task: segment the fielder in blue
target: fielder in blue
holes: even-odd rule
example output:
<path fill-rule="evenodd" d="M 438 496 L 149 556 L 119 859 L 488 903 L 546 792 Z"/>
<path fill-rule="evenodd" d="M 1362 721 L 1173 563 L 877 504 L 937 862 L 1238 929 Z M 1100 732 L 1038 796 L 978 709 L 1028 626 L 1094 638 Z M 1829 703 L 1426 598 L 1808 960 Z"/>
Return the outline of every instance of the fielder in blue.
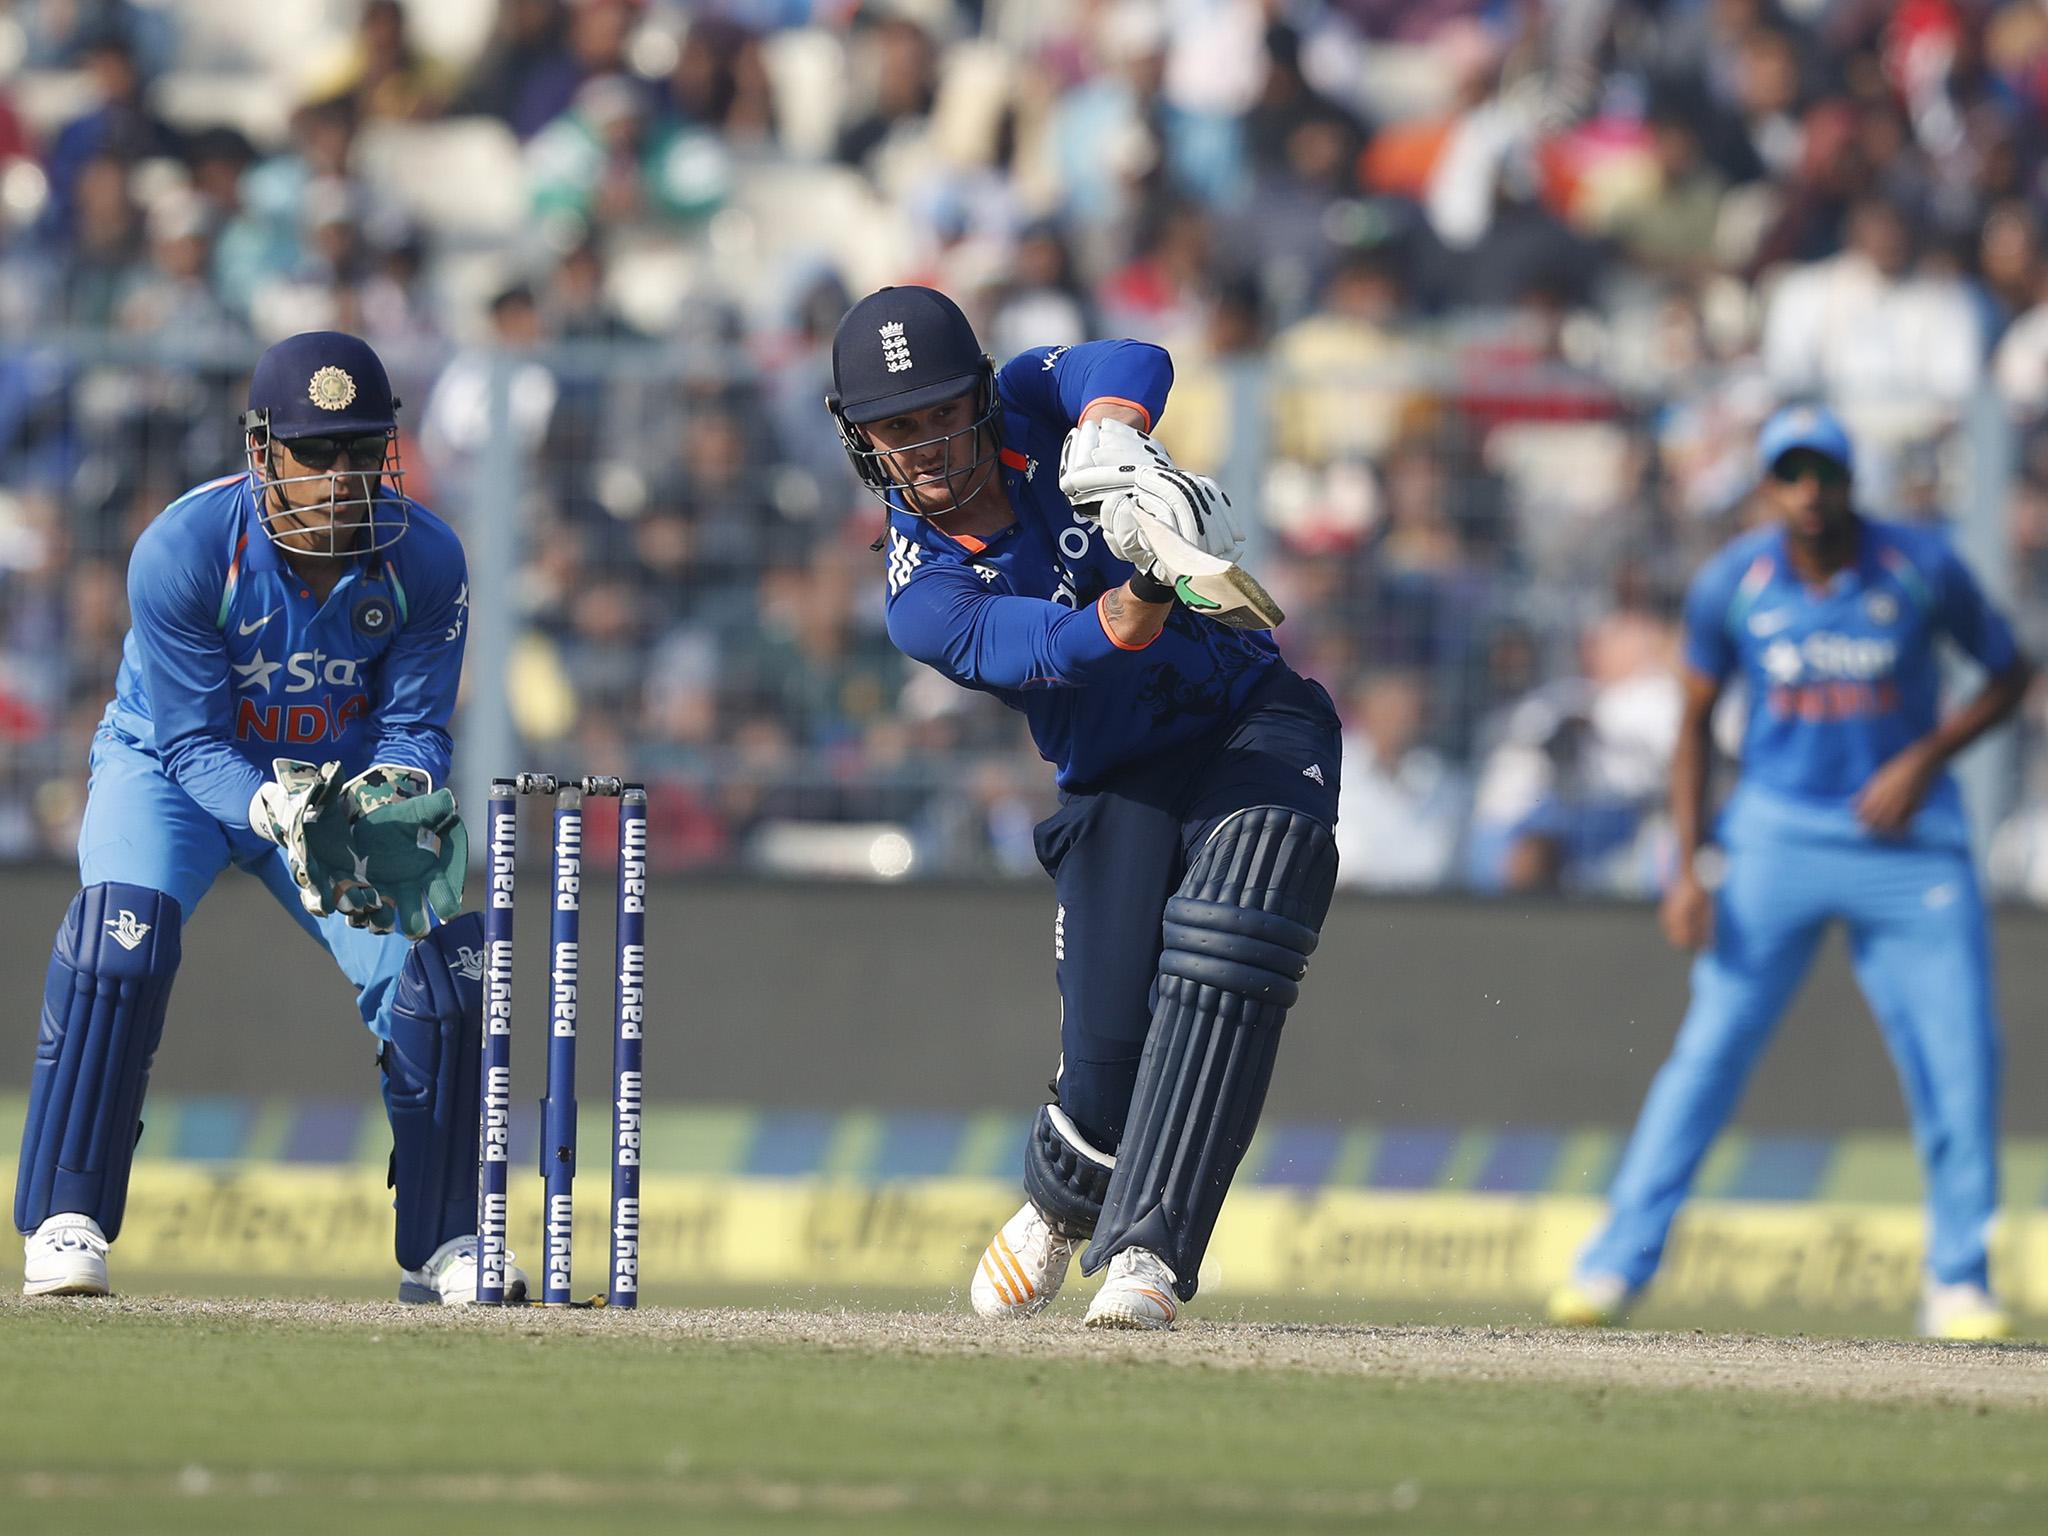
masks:
<path fill-rule="evenodd" d="M 106 1295 L 108 1246 L 120 1232 L 145 1091 L 180 957 L 182 931 L 217 876 L 234 865 L 257 877 L 355 985 L 361 1017 L 378 1038 L 390 1124 L 401 1300 L 451 1303 L 473 1298 L 481 952 L 479 920 L 458 913 L 468 843 L 446 782 L 469 599 L 463 550 L 451 529 L 404 494 L 393 397 L 383 364 L 361 339 L 327 332 L 296 335 L 269 349 L 251 375 L 243 470 L 188 491 L 153 520 L 136 543 L 127 573 L 131 620 L 114 696 L 96 732 L 79 849 L 81 888 L 59 930 L 48 974 L 18 1173 L 14 1220 L 26 1239 L 24 1293 Z"/>
<path fill-rule="evenodd" d="M 926 287 L 872 293 L 846 313 L 835 336 L 830 409 L 856 471 L 889 508 L 885 580 L 888 633 L 903 652 L 1022 712 L 1059 785 L 1061 808 L 1037 829 L 1038 856 L 1055 883 L 1054 957 L 1062 1006 L 1060 1063 L 1052 1101 L 1039 1107 L 1023 1156 L 1024 1204 L 989 1243 L 971 1285 L 974 1310 L 986 1317 L 1032 1317 L 1054 1297 L 1084 1241 L 1083 1273 L 1108 1272 L 1086 1315 L 1090 1327 L 1166 1329 L 1193 1294 L 1214 1223 L 1262 1107 L 1282 1028 L 1332 898 L 1340 725 L 1325 690 L 1288 669 L 1267 631 L 1281 618 L 1269 595 L 1234 562 L 1243 539 L 1221 488 L 1174 465 L 1148 434 L 1166 406 L 1172 367 L 1163 350 L 1128 340 L 1029 350 L 997 369 L 952 300 Z"/>
<path fill-rule="evenodd" d="M 1685 604 L 1685 709 L 1670 791 L 1680 864 L 1660 917 L 1672 943 L 1696 951 L 1690 1007 L 1669 1058 L 1655 1079 L 1610 1193 L 1611 1214 L 1550 1306 L 1556 1322 L 1613 1323 L 1657 1270 L 1676 1211 L 1831 922 L 1846 926 L 1855 973 L 1898 1069 L 1927 1182 L 1929 1225 L 1921 1330 L 1957 1339 L 2006 1336 L 2012 1324 L 1990 1289 L 1985 1241 L 1997 1204 L 1999 1045 L 1986 917 L 1950 758 L 2015 711 L 2033 675 L 2011 632 L 1938 529 L 1882 523 L 1852 509 L 1852 444 L 1829 412 L 1799 405 L 1773 416 L 1760 437 L 1764 498 L 1776 521 L 1724 548 L 1697 576 Z M 1725 685 L 1739 677 L 1749 699 L 1739 782 L 1718 819 L 1725 874 L 1711 894 L 1701 872 L 1711 715 Z M 1940 714 L 1937 642 L 1946 637 L 1988 673 L 1982 690 L 1954 714 Z"/>

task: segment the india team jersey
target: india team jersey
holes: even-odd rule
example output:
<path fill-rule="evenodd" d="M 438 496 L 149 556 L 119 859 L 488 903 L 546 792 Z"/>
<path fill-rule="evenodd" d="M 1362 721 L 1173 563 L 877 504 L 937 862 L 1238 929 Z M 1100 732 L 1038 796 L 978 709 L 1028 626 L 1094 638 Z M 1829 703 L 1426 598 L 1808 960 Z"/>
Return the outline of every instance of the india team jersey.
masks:
<path fill-rule="evenodd" d="M 328 597 L 316 604 L 262 528 L 249 475 L 240 474 L 200 486 L 172 503 L 138 538 L 127 572 L 131 619 L 115 690 L 99 729 L 157 757 L 171 778 L 223 824 L 239 844 L 248 837 L 248 805 L 278 756 L 341 763 L 349 776 L 378 761 L 419 767 L 443 784 L 453 749 L 448 731 L 461 670 L 469 597 L 463 551 L 452 529 L 415 502 L 406 533 L 389 548 L 356 558 Z"/>
<path fill-rule="evenodd" d="M 1737 539 L 1701 569 L 1686 598 L 1685 657 L 1692 670 L 1719 681 L 1740 673 L 1749 694 L 1736 813 L 1751 791 L 1762 790 L 1775 813 L 1821 834 L 1861 831 L 1853 813 L 1853 800 L 1882 764 L 1936 727 L 1940 702 L 1939 638 L 1945 635 L 1994 675 L 2011 667 L 2017 655 L 2013 634 L 1939 530 L 1863 518 L 1856 561 L 1822 588 L 1808 587 L 1791 568 L 1782 528 L 1774 526 Z M 1966 839 L 1958 791 L 1945 774 L 1915 821 L 1915 835 L 1953 843 Z"/>
<path fill-rule="evenodd" d="M 1127 647 L 1111 635 L 1096 606 L 1099 597 L 1130 579 L 1132 567 L 1104 547 L 1099 527 L 1078 515 L 1057 487 L 1058 460 L 1065 437 L 1091 402 L 1105 399 L 1135 407 L 1153 424 L 1164 409 L 1172 368 L 1162 349 L 1132 341 L 1106 341 L 1023 352 L 998 371 L 1001 484 L 1017 520 L 987 540 L 950 537 L 893 502 L 887 537 L 886 609 L 889 634 L 900 649 L 965 686 L 990 693 L 1025 714 L 1040 754 L 1055 765 L 1062 788 L 1087 784 L 1132 761 L 1194 740 L 1225 723 L 1280 654 L 1269 634 L 1225 629 L 1175 606 L 1162 633 L 1143 647 Z"/>

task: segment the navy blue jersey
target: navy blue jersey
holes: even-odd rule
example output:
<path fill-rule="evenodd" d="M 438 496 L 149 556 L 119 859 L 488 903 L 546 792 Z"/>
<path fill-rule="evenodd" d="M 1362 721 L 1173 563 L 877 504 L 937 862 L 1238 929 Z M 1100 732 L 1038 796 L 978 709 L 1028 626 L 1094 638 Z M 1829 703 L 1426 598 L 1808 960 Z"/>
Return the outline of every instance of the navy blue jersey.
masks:
<path fill-rule="evenodd" d="M 324 602 L 313 602 L 261 525 L 250 476 L 240 473 L 200 486 L 176 500 L 143 531 L 130 557 L 128 587 L 132 619 L 115 692 L 99 728 L 156 758 L 170 777 L 218 820 L 245 854 L 263 845 L 248 827 L 248 806 L 276 757 L 340 761 L 349 776 L 377 761 L 419 767 L 441 785 L 447 777 L 452 747 L 449 733 L 463 657 L 469 594 L 461 545 L 447 525 L 415 502 L 405 536 L 388 549 L 356 558 Z"/>
<path fill-rule="evenodd" d="M 1232 716 L 1280 653 L 1269 634 L 1231 630 L 1174 607 L 1161 634 L 1139 648 L 1115 640 L 1098 609 L 1099 598 L 1128 580 L 1134 568 L 1105 548 L 1098 526 L 1077 514 L 1056 485 L 1063 440 L 1092 402 L 1107 401 L 1136 408 L 1151 426 L 1164 411 L 1172 367 L 1164 350 L 1136 341 L 1115 340 L 1028 350 L 999 369 L 1000 483 L 1016 521 L 986 540 L 950 537 L 892 500 L 887 542 L 886 609 L 888 632 L 899 649 L 967 687 L 989 692 L 1026 715 L 1035 743 L 1064 788 L 1090 783 L 1128 763 L 1215 732 Z"/>
<path fill-rule="evenodd" d="M 1809 587 L 1791 567 L 1782 527 L 1764 528 L 1735 541 L 1705 565 L 1692 584 L 1686 603 L 1685 658 L 1690 669 L 1719 681 L 1739 672 L 1747 683 L 1750 705 L 1741 754 L 1742 783 L 1807 811 L 1820 831 L 1852 828 L 1854 799 L 1880 766 L 1936 728 L 1941 678 L 1936 643 L 1945 635 L 1994 675 L 2012 667 L 2017 655 L 2013 634 L 1940 531 L 1864 518 L 1855 561 L 1821 588 Z M 1962 826 L 1960 800 L 1952 779 L 1944 773 L 1922 813 L 1930 821 Z"/>

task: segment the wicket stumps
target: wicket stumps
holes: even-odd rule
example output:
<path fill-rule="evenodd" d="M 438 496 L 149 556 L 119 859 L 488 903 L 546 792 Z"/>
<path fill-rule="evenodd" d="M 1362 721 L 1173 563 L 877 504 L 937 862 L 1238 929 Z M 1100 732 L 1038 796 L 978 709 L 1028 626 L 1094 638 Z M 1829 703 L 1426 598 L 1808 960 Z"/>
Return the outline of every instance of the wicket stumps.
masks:
<path fill-rule="evenodd" d="M 478 1194 L 478 1304 L 505 1303 L 511 1083 L 510 1051 L 518 798 L 539 794 L 553 798 L 548 975 L 549 1032 L 545 1088 L 541 1104 L 540 1169 L 543 1185 L 540 1303 L 553 1306 L 572 1305 L 573 1194 L 577 1121 L 575 1074 L 580 980 L 584 797 L 618 797 L 618 905 L 615 935 L 611 1233 L 608 1305 L 632 1308 L 637 1302 L 645 960 L 646 798 L 645 787 L 606 775 L 564 780 L 552 775 L 524 773 L 492 781 L 488 810 L 489 890 L 484 916 L 486 965 Z"/>

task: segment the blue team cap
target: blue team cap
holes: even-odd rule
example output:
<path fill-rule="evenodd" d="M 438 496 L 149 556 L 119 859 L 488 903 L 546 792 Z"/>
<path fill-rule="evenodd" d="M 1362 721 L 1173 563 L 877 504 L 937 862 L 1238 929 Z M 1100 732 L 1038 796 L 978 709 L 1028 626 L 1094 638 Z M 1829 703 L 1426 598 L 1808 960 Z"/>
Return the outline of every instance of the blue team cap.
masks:
<path fill-rule="evenodd" d="M 397 401 L 382 363 L 366 341 L 341 332 L 323 331 L 293 335 L 271 346 L 258 361 L 251 378 L 248 400 L 250 412 L 263 412 L 272 435 L 288 441 L 300 437 L 365 435 L 393 428 Z"/>
<path fill-rule="evenodd" d="M 832 358 L 834 389 L 830 404 L 848 423 L 863 424 L 918 410 L 972 390 L 983 377 L 986 366 L 983 351 L 965 314 L 951 298 L 931 288 L 908 285 L 881 289 L 854 304 L 842 318 L 834 338 Z"/>
<path fill-rule="evenodd" d="M 1764 425 L 1758 438 L 1758 459 L 1766 472 L 1788 453 L 1802 449 L 1817 453 L 1839 464 L 1846 473 L 1853 473 L 1853 449 L 1846 429 L 1830 411 L 1815 405 L 1793 405 L 1779 410 Z"/>

